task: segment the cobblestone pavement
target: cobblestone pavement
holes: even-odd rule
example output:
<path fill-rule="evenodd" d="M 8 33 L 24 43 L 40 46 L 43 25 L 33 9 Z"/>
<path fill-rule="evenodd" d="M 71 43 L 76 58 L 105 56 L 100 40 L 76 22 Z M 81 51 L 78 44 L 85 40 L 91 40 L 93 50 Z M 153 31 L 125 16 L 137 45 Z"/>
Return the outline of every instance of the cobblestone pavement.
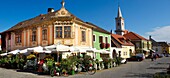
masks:
<path fill-rule="evenodd" d="M 144 61 L 140 62 L 129 62 L 126 64 L 121 65 L 121 66 L 106 70 L 100 71 L 93 75 L 81 74 L 76 75 L 72 76 L 69 77 L 74 78 L 152 78 L 153 76 L 153 74 L 160 72 L 166 72 L 166 70 L 170 63 L 170 57 L 165 57 L 161 58 L 156 60 L 157 61 L 152 61 L 149 59 L 145 59 Z"/>
<path fill-rule="evenodd" d="M 155 60 L 157 61 L 152 61 L 149 59 L 147 59 L 141 62 L 129 62 L 126 64 L 124 64 L 118 67 L 116 67 L 109 69 L 105 70 L 101 70 L 97 71 L 97 73 L 93 75 L 88 75 L 87 73 L 72 75 L 74 76 L 70 76 L 67 78 L 152 78 L 153 74 L 157 73 L 158 72 L 166 72 L 166 68 L 169 66 L 170 62 L 170 57 L 164 57 L 162 58 Z M 8 69 L 0 68 L 0 78 L 51 78 L 49 75 L 39 75 L 31 73 L 26 72 L 22 72 L 11 69 Z M 58 77 L 53 77 L 53 78 L 57 78 Z"/>

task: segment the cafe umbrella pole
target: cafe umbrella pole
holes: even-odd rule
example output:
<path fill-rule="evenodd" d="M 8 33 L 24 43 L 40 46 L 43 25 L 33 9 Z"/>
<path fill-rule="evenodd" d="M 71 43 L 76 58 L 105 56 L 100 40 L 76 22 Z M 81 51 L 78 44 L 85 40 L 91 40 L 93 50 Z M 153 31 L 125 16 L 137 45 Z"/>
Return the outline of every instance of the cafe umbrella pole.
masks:
<path fill-rule="evenodd" d="M 59 62 L 59 52 L 57 51 L 57 47 L 58 43 L 56 46 L 57 56 L 57 62 Z"/>

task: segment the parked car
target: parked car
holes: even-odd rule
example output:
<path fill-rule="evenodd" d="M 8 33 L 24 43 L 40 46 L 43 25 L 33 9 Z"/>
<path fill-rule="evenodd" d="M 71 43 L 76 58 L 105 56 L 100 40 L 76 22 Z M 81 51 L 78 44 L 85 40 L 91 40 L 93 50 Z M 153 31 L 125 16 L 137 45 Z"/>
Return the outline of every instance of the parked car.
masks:
<path fill-rule="evenodd" d="M 140 61 L 144 60 L 143 57 L 137 56 L 133 56 L 131 57 L 126 59 L 129 61 Z"/>
<path fill-rule="evenodd" d="M 144 54 L 145 53 L 139 53 L 135 55 L 141 57 L 144 59 L 146 58 Z"/>
<path fill-rule="evenodd" d="M 121 64 L 126 64 L 127 63 L 127 59 L 122 59 L 121 62 Z"/>
<path fill-rule="evenodd" d="M 169 53 L 168 55 L 166 52 L 165 57 L 169 57 Z"/>

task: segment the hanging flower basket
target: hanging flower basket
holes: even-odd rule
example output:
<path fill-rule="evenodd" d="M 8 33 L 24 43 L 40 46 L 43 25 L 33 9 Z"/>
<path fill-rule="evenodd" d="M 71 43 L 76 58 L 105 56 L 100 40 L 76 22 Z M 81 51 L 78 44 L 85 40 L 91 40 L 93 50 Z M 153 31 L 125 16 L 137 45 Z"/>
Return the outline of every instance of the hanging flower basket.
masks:
<path fill-rule="evenodd" d="M 36 58 L 35 55 L 31 54 L 27 56 L 27 59 L 31 59 L 29 60 L 34 59 Z"/>
<path fill-rule="evenodd" d="M 102 49 L 106 47 L 106 44 L 104 43 L 100 43 L 100 48 Z"/>
<path fill-rule="evenodd" d="M 110 47 L 110 44 L 108 43 L 106 43 L 106 49 Z"/>

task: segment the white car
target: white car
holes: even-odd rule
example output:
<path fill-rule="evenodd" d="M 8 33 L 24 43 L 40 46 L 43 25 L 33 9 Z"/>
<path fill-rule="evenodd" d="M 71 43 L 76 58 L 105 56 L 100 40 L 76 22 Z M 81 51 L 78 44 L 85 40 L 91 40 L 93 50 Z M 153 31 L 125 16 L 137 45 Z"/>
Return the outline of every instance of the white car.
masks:
<path fill-rule="evenodd" d="M 121 60 L 121 64 L 126 64 L 127 62 L 126 58 L 125 58 Z"/>

